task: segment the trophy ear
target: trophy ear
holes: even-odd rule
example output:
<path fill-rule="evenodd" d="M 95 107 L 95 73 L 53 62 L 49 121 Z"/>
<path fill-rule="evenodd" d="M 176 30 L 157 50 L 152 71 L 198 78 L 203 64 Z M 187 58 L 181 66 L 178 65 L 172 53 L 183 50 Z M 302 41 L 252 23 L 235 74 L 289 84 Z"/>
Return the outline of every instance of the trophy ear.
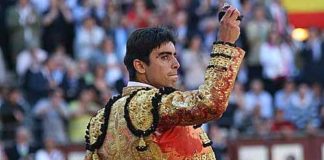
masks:
<path fill-rule="evenodd" d="M 228 8 L 230 8 L 230 5 L 226 3 L 224 3 L 224 5 L 218 15 L 218 18 L 219 22 L 220 22 L 222 18 L 225 14 Z M 241 21 L 243 18 L 243 16 L 241 15 L 237 17 L 237 20 Z"/>
<path fill-rule="evenodd" d="M 218 15 L 218 19 L 220 22 L 223 16 L 224 16 L 226 11 L 228 10 L 226 9 L 230 8 L 230 5 L 228 3 L 224 3 L 224 4 Z"/>

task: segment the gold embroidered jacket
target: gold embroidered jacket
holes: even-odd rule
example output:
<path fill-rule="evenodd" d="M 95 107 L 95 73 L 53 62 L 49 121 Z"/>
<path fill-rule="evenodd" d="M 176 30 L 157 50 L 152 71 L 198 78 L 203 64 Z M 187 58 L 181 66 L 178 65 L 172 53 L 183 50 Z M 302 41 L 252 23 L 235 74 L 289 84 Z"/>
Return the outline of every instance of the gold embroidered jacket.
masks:
<path fill-rule="evenodd" d="M 244 51 L 239 48 L 221 44 L 214 44 L 209 64 L 206 71 L 204 84 L 201 85 L 198 90 L 192 91 L 177 91 L 171 88 L 160 88 L 162 89 L 139 87 L 128 87 L 124 88 L 122 96 L 116 97 L 110 100 L 104 108 L 98 111 L 97 115 L 92 118 L 89 123 L 86 135 L 87 153 L 85 159 L 116 160 L 159 160 L 200 159 L 208 160 L 216 159 L 210 145 L 211 143 L 206 134 L 198 125 L 213 119 L 220 118 L 223 113 L 226 109 L 230 92 L 234 84 L 236 76 L 238 72 L 240 64 L 244 56 Z"/>

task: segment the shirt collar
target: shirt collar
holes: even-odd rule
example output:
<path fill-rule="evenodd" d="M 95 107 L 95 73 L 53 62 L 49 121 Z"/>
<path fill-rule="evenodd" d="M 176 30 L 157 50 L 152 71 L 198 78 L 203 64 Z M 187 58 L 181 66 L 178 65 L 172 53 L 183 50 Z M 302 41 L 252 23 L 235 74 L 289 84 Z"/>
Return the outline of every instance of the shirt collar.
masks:
<path fill-rule="evenodd" d="M 127 87 L 135 87 L 137 86 L 142 87 L 146 87 L 155 88 L 153 86 L 148 84 L 134 81 L 129 81 L 127 85 Z"/>

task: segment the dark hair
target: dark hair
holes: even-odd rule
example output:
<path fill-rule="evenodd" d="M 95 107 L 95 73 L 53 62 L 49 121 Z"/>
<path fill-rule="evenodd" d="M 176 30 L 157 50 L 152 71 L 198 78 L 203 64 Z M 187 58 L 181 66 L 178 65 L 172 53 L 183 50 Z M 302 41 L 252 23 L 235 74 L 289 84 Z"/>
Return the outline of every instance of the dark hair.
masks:
<path fill-rule="evenodd" d="M 149 65 L 149 56 L 153 49 L 160 47 L 160 45 L 164 43 L 171 42 L 175 45 L 175 39 L 172 33 L 169 29 L 162 27 L 153 27 L 151 28 L 142 28 L 135 31 L 131 34 L 127 41 L 126 54 L 124 59 L 124 63 L 126 66 L 129 73 L 129 78 L 131 81 L 136 80 L 136 71 L 133 65 L 133 60 L 138 59 Z"/>

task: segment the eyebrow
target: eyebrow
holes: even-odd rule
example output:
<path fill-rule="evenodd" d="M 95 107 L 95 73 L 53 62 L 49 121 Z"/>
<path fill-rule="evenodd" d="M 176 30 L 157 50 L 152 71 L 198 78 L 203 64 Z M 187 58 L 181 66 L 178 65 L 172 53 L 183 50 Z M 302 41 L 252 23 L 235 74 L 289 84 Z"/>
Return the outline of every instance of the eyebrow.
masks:
<path fill-rule="evenodd" d="M 174 52 L 175 53 L 165 51 L 163 52 L 158 53 L 157 57 L 159 57 L 165 55 L 176 55 L 178 53 Z"/>

